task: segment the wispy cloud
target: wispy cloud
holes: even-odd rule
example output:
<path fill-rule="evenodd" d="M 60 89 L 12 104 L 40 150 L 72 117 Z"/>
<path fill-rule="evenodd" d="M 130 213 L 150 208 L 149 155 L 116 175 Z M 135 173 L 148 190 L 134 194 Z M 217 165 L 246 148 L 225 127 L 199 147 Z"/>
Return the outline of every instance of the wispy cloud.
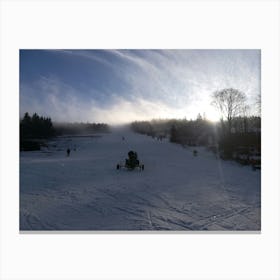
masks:
<path fill-rule="evenodd" d="M 228 87 L 233 87 L 245 92 L 249 103 L 253 104 L 255 96 L 260 93 L 260 51 L 256 50 L 140 50 L 101 50 L 97 51 L 85 50 L 46 50 L 58 56 L 64 55 L 68 59 L 75 57 L 75 67 L 86 67 L 90 74 L 86 80 L 82 82 L 86 85 L 82 89 L 72 81 L 67 80 L 67 67 L 65 67 L 65 73 L 53 75 L 48 74 L 39 76 L 32 81 L 22 81 L 21 88 L 21 111 L 36 112 L 47 115 L 58 121 L 89 121 L 108 122 L 112 123 L 130 121 L 136 119 L 145 119 L 161 117 L 181 117 L 194 118 L 199 113 L 209 110 L 210 96 L 213 91 Z M 102 82 L 94 79 L 96 74 L 101 74 Z M 86 66 L 78 63 L 79 59 L 87 62 Z M 99 70 L 102 65 L 105 69 Z"/>

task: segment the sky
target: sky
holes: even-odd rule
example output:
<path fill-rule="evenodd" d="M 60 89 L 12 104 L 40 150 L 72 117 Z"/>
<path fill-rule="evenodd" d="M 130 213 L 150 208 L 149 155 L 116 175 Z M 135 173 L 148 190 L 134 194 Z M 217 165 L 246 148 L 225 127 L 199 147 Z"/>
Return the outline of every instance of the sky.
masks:
<path fill-rule="evenodd" d="M 180 118 L 195 119 L 199 113 L 212 121 L 218 120 L 220 116 L 219 112 L 211 105 L 211 96 L 214 91 L 221 90 L 225 88 L 235 88 L 245 93 L 252 114 L 256 113 L 256 97 L 260 94 L 261 58 L 261 50 L 172 50 L 166 49 L 148 50 L 113 50 L 109 49 L 101 50 L 60 50 L 50 49 L 48 50 L 20 50 L 20 116 L 27 112 L 50 117 L 56 122 L 100 122 L 112 124 L 126 123 L 136 120 L 146 120 L 162 118 Z"/>

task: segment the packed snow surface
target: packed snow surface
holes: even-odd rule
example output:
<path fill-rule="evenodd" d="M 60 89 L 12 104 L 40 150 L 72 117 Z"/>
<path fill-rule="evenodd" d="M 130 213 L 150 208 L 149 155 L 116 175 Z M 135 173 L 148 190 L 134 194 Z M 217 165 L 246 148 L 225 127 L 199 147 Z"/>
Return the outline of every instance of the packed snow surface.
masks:
<path fill-rule="evenodd" d="M 150 137 L 134 133 L 128 130 L 114 129 L 112 133 L 77 137 L 60 137 L 49 142 L 49 148 L 42 151 L 20 153 L 20 230 L 116 230 L 120 231 L 137 230 L 147 230 L 151 231 L 160 230 L 213 230 L 217 231 L 232 230 L 260 230 L 260 170 L 254 171 L 249 166 L 242 166 L 235 162 L 221 160 L 204 147 L 195 147 L 198 152 L 197 157 L 193 156 L 193 148 L 171 143 L 167 140 L 159 141 Z M 124 162 L 129 150 L 137 151 L 140 162 L 145 165 L 144 171 L 138 170 L 115 169 L 118 162 Z M 68 147 L 72 150 L 68 158 L 66 152 Z"/>

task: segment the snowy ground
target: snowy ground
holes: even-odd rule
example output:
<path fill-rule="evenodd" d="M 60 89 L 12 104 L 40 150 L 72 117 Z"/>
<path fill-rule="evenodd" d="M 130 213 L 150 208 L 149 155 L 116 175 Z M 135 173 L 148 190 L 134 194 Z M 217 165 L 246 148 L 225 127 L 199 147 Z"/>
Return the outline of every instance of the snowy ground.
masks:
<path fill-rule="evenodd" d="M 20 157 L 20 230 L 135 230 L 213 230 L 217 231 L 232 230 L 260 230 L 260 197 L 261 191 L 260 171 L 253 171 L 249 166 L 242 166 L 236 163 L 219 160 L 211 153 L 202 148 L 198 148 L 198 156 L 194 158 L 191 148 L 184 148 L 166 141 L 160 142 L 149 137 L 128 131 L 115 130 L 110 134 L 106 134 L 101 137 L 79 137 L 61 138 L 53 141 L 49 150 L 34 152 L 21 152 Z M 145 164 L 145 171 L 116 170 L 116 164 L 127 157 L 127 152 L 131 149 L 137 151 L 140 161 Z M 71 151 L 70 157 L 66 157 L 66 147 L 74 148 L 76 145 L 76 151 Z M 121 139 L 125 135 L 125 142 Z"/>

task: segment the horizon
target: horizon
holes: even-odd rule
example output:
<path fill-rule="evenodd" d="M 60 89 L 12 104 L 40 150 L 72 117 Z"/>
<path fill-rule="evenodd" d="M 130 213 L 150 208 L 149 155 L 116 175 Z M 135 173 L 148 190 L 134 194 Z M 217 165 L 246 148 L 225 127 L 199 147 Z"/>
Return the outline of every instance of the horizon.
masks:
<path fill-rule="evenodd" d="M 141 120 L 133 120 L 129 122 L 127 122 L 111 124 L 104 122 L 99 122 L 79 121 L 74 121 L 76 120 L 70 121 L 54 121 L 50 115 L 49 114 L 45 115 L 40 115 L 36 112 L 28 113 L 30 112 L 24 112 L 20 117 L 20 121 L 21 121 L 26 113 L 31 117 L 36 113 L 39 117 L 50 118 L 53 124 L 101 124 L 106 124 L 110 126 L 124 126 L 129 125 L 135 122 L 156 122 L 181 121 L 194 121 L 198 120 L 198 115 L 197 117 L 193 119 L 183 118 L 156 118 Z M 203 120 L 213 124 L 216 124 L 220 122 L 220 120 L 216 121 L 213 121 L 206 118 L 203 118 L 203 116 L 201 116 Z M 252 115 L 252 117 L 258 117 L 253 115 Z"/>

